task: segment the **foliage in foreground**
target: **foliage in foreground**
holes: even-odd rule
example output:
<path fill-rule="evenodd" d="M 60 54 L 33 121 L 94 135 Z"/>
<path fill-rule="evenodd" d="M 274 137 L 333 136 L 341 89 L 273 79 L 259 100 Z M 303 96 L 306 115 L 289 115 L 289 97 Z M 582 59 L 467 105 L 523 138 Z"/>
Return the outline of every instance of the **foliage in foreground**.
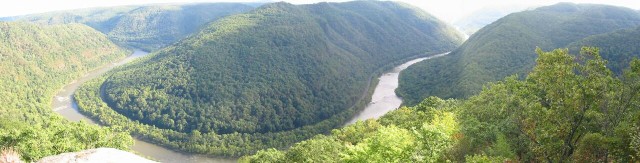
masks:
<path fill-rule="evenodd" d="M 239 162 L 429 162 L 442 161 L 446 160 L 445 153 L 460 139 L 458 121 L 454 109 L 459 103 L 455 100 L 443 100 L 435 97 L 427 99 L 417 107 L 403 107 L 387 114 L 379 120 L 373 120 L 361 121 L 343 128 L 333 130 L 330 136 L 319 135 L 311 139 L 298 143 L 285 151 L 279 151 L 275 149 L 269 149 L 260 151 L 254 155 L 241 158 Z"/>
<path fill-rule="evenodd" d="M 465 162 L 501 162 L 509 160 L 527 162 L 637 162 L 640 158 L 639 148 L 640 136 L 640 60 L 634 59 L 621 77 L 614 77 L 596 48 L 585 47 L 578 56 L 569 55 L 567 49 L 558 49 L 550 52 L 536 51 L 538 55 L 537 64 L 525 80 L 518 80 L 517 76 L 508 77 L 503 81 L 487 85 L 479 94 L 465 101 L 445 100 L 431 96 L 415 107 L 403 107 L 389 113 L 378 120 L 370 120 L 335 130 L 328 136 L 321 135 L 309 140 L 301 142 L 284 151 L 280 151 L 273 149 L 263 150 L 252 156 L 245 156 L 239 161 L 244 162 L 359 162 L 367 161 L 380 162 L 441 162 L 446 161 Z"/>
<path fill-rule="evenodd" d="M 0 147 L 12 147 L 21 155 L 24 160 L 29 161 L 35 161 L 40 158 L 67 152 L 74 152 L 89 149 L 104 147 L 116 148 L 123 150 L 128 150 L 133 144 L 133 138 L 125 132 L 115 130 L 111 128 L 103 127 L 83 122 L 75 123 L 69 122 L 54 114 L 50 119 L 42 123 L 30 124 L 18 121 L 0 121 Z"/>
<path fill-rule="evenodd" d="M 536 56 L 533 50 L 538 47 L 544 50 L 550 50 L 558 48 L 569 48 L 577 53 L 582 46 L 596 46 L 603 49 L 602 57 L 609 61 L 608 67 L 612 68 L 613 72 L 619 75 L 622 69 L 628 67 L 629 60 L 633 57 L 640 57 L 637 38 L 639 31 L 623 31 L 602 35 L 598 35 L 622 29 L 634 28 L 640 25 L 640 13 L 628 8 L 604 5 L 560 3 L 555 5 L 547 6 L 511 14 L 502 18 L 483 28 L 470 37 L 466 42 L 457 49 L 446 56 L 421 62 L 411 66 L 400 74 L 399 86 L 396 92 L 403 97 L 403 104 L 410 106 L 415 105 L 428 96 L 437 96 L 443 98 L 467 98 L 481 91 L 483 85 L 489 82 L 495 82 L 517 73 L 520 78 L 525 78 L 527 73 L 534 67 Z"/>

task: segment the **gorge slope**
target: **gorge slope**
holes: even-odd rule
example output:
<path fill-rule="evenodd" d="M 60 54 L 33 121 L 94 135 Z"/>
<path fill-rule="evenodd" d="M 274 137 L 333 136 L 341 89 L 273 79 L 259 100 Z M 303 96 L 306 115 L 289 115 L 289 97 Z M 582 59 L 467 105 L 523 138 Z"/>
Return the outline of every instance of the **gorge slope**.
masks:
<path fill-rule="evenodd" d="M 115 110 L 129 119 L 143 124 L 166 130 L 157 133 L 168 133 L 161 141 L 184 150 L 234 156 L 268 147 L 283 147 L 295 142 L 338 126 L 355 112 L 354 104 L 362 99 L 372 76 L 382 67 L 413 57 L 450 51 L 462 42 L 462 37 L 453 28 L 423 11 L 405 4 L 392 2 L 371 2 L 360 1 L 341 3 L 321 3 L 309 5 L 293 5 L 285 3 L 268 4 L 248 13 L 230 16 L 215 22 L 196 34 L 156 53 L 137 63 L 121 68 L 110 74 L 101 87 L 104 91 L 104 100 Z M 197 141 L 210 142 L 199 147 L 192 147 Z M 203 137 L 193 137 L 193 132 Z M 97 102 L 102 99 L 90 99 Z"/>
<path fill-rule="evenodd" d="M 535 48 L 539 47 L 544 50 L 566 47 L 573 42 L 581 40 L 592 35 L 601 34 L 620 29 L 630 28 L 640 25 L 640 16 L 637 11 L 626 8 L 603 5 L 560 3 L 555 5 L 537 8 L 537 9 L 510 14 L 483 28 L 473 35 L 460 47 L 447 56 L 415 64 L 402 72 L 397 93 L 404 97 L 406 105 L 416 105 L 420 100 L 430 96 L 438 96 L 444 98 L 465 98 L 480 91 L 483 84 L 499 80 L 513 74 L 519 74 L 522 78 L 526 72 L 533 67 L 536 56 L 533 52 Z"/>
<path fill-rule="evenodd" d="M 0 116 L 0 147 L 4 149 L 11 148 L 19 152 L 25 161 L 34 161 L 44 156 L 99 147 L 111 147 L 127 150 L 133 141 L 129 135 L 109 129 L 83 123 L 73 123 L 63 119 L 52 111 L 50 104 L 56 90 L 88 71 L 126 56 L 128 51 L 119 47 L 112 42 L 103 34 L 85 25 L 80 24 L 58 25 L 41 25 L 19 22 L 0 22 L 0 73 Z"/>
<path fill-rule="evenodd" d="M 88 25 L 105 34 L 111 39 L 122 44 L 150 51 L 156 50 L 171 44 L 193 33 L 198 31 L 208 23 L 229 15 L 245 12 L 254 8 L 248 5 L 237 3 L 195 3 L 193 4 L 167 4 L 136 6 L 123 6 L 104 8 L 93 8 L 54 12 L 47 13 L 13 17 L 13 21 L 25 21 L 43 24 L 55 24 L 80 23 Z"/>

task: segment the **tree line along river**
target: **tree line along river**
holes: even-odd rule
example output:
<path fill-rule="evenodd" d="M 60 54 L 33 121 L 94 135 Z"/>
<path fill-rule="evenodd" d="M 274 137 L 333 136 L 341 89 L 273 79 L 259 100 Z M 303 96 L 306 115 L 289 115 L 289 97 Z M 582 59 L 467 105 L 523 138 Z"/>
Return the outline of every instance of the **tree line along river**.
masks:
<path fill-rule="evenodd" d="M 380 76 L 379 81 L 373 93 L 371 101 L 361 112 L 356 114 L 353 118 L 346 122 L 345 125 L 352 124 L 359 120 L 364 120 L 372 118 L 377 118 L 399 107 L 402 103 L 402 99 L 396 95 L 394 91 L 398 86 L 398 81 L 399 73 L 411 65 L 424 60 L 445 55 L 449 53 L 444 53 L 428 57 L 414 59 L 398 66 Z M 132 54 L 125 58 L 116 62 L 106 65 L 92 71 L 88 72 L 83 76 L 64 86 L 53 98 L 52 107 L 56 112 L 60 114 L 65 118 L 71 121 L 78 121 L 82 120 L 88 123 L 99 125 L 79 112 L 77 105 L 72 96 L 74 93 L 83 83 L 99 76 L 118 66 L 128 63 L 139 57 L 145 56 L 149 53 L 139 50 L 135 50 Z M 199 163 L 218 162 L 234 162 L 237 161 L 233 159 L 209 157 L 203 155 L 183 153 L 170 150 L 161 146 L 149 143 L 139 139 L 134 138 L 135 142 L 132 148 L 137 154 L 162 162 L 195 162 Z"/>

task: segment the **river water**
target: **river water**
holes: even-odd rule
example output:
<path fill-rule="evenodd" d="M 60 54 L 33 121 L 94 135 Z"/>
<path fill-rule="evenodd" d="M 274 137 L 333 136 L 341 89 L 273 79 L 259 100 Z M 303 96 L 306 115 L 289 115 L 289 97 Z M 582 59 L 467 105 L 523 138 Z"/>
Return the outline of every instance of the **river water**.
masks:
<path fill-rule="evenodd" d="M 446 53 L 428 57 L 415 59 L 398 66 L 381 76 L 372 96 L 372 100 L 362 111 L 345 124 L 352 124 L 359 120 L 364 120 L 372 118 L 378 118 L 386 113 L 395 109 L 400 106 L 402 99 L 396 95 L 394 91 L 398 86 L 398 80 L 399 72 L 411 65 L 424 60 L 441 56 L 448 54 Z M 97 124 L 87 117 L 79 113 L 77 105 L 72 96 L 79 86 L 85 82 L 99 76 L 116 67 L 132 61 L 137 58 L 147 55 L 149 53 L 139 50 L 135 50 L 133 54 L 122 60 L 101 67 L 88 73 L 65 86 L 53 97 L 52 108 L 58 113 L 70 121 L 78 121 L 82 120 L 92 124 Z M 173 151 L 163 147 L 138 139 L 134 138 L 135 143 L 132 149 L 138 154 L 151 159 L 162 162 L 178 162 L 182 163 L 189 162 L 199 163 L 222 162 L 234 162 L 237 160 L 222 158 L 214 158 L 196 154 L 190 154 Z"/>
<path fill-rule="evenodd" d="M 137 58 L 147 55 L 149 53 L 139 50 L 135 50 L 133 54 L 122 60 L 101 67 L 95 70 L 89 72 L 65 86 L 58 92 L 52 101 L 52 109 L 70 121 L 78 121 L 82 120 L 92 124 L 97 124 L 87 117 L 79 113 L 77 105 L 72 96 L 79 86 L 85 82 L 99 76 L 116 67 L 132 61 Z M 236 160 L 220 158 L 213 158 L 202 155 L 192 154 L 187 154 L 173 151 L 157 145 L 134 138 L 135 143 L 132 149 L 134 151 L 139 155 L 161 162 L 178 162 L 182 163 L 187 162 L 201 163 L 218 162 L 234 162 Z"/>
<path fill-rule="evenodd" d="M 402 102 L 401 98 L 395 94 L 395 90 L 398 86 L 399 80 L 399 75 L 401 71 L 409 67 L 409 66 L 424 60 L 430 59 L 446 55 L 447 53 L 442 53 L 434 56 L 419 58 L 409 61 L 396 67 L 380 76 L 379 81 L 376 87 L 372 96 L 371 101 L 362 111 L 357 114 L 351 119 L 345 123 L 345 126 L 352 124 L 358 121 L 362 121 L 373 118 L 376 119 L 382 116 L 388 112 L 394 110 L 400 106 Z"/>

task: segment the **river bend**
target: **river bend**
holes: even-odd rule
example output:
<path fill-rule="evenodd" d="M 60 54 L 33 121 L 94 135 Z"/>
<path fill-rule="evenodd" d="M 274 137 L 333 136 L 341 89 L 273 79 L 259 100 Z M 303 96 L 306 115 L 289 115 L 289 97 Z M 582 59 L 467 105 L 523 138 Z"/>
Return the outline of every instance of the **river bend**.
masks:
<path fill-rule="evenodd" d="M 396 95 L 394 91 L 398 86 L 399 73 L 411 65 L 424 60 L 442 56 L 449 53 L 444 53 L 436 55 L 412 60 L 398 66 L 380 76 L 379 81 L 375 89 L 370 102 L 365 108 L 346 123 L 345 125 L 352 124 L 359 120 L 364 120 L 372 118 L 378 118 L 388 112 L 396 109 L 401 105 L 402 99 Z M 108 64 L 89 72 L 60 89 L 58 93 L 53 98 L 52 107 L 56 112 L 60 114 L 65 118 L 71 121 L 78 121 L 82 120 L 92 124 L 97 124 L 93 121 L 79 112 L 77 105 L 72 96 L 77 89 L 85 82 L 100 76 L 101 75 L 116 67 L 130 62 L 137 58 L 147 55 L 149 53 L 139 50 L 135 50 L 133 54 L 119 61 Z M 135 142 L 132 150 L 141 155 L 162 162 L 194 162 L 198 163 L 221 162 L 236 162 L 232 159 L 216 158 L 207 157 L 203 155 L 182 153 L 170 150 L 169 149 L 134 138 Z"/>

